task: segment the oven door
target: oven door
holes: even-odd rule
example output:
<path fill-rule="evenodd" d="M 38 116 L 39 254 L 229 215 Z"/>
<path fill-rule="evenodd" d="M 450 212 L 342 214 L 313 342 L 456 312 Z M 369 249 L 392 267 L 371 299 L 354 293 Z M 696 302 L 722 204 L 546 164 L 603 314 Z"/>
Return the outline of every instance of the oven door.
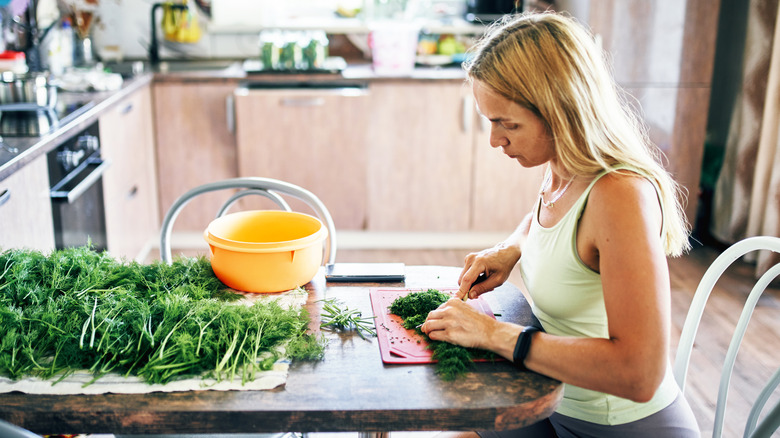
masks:
<path fill-rule="evenodd" d="M 106 250 L 107 246 L 104 205 L 103 200 L 102 175 L 110 163 L 101 159 L 100 155 L 96 154 L 86 160 L 51 188 L 51 193 L 56 249 L 90 244 L 98 251 Z"/>

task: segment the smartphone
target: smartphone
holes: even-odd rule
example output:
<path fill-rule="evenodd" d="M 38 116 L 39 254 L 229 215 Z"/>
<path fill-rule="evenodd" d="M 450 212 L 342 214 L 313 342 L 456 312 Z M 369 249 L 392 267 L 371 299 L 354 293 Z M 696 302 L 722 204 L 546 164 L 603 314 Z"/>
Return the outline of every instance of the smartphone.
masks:
<path fill-rule="evenodd" d="M 326 266 L 325 276 L 327 281 L 332 282 L 401 282 L 405 281 L 405 265 L 402 263 L 334 263 Z"/>

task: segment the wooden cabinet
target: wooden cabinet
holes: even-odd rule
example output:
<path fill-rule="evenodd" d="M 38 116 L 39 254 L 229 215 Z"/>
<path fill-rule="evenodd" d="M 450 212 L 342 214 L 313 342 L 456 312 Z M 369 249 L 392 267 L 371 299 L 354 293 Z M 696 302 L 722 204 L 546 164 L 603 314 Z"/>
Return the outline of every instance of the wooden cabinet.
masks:
<path fill-rule="evenodd" d="M 187 191 L 203 183 L 238 177 L 235 136 L 228 122 L 228 110 L 237 82 L 211 81 L 179 82 L 165 81 L 154 84 L 154 105 L 160 216 L 164 216 L 175 200 Z M 189 232 L 202 232 L 215 215 L 226 198 L 225 194 L 209 193 L 193 199 L 181 212 L 175 223 L 174 231 Z"/>
<path fill-rule="evenodd" d="M 331 88 L 263 89 L 240 88 L 236 94 L 236 133 L 240 176 L 258 176 L 278 179 L 301 186 L 318 196 L 327 207 L 338 229 L 363 229 L 367 219 L 366 205 L 369 198 L 366 185 L 367 173 L 367 150 L 376 139 L 375 135 L 367 136 L 366 124 L 371 110 L 369 103 L 373 99 L 364 87 L 345 87 Z"/>
<path fill-rule="evenodd" d="M 489 126 L 477 112 L 470 87 L 461 80 L 453 81 L 411 81 L 379 82 L 371 86 L 373 108 L 369 122 L 372 139 L 369 145 L 369 230 L 450 232 L 455 231 L 512 231 L 530 209 L 538 194 L 543 168 L 527 169 L 489 145 Z"/>
<path fill-rule="evenodd" d="M 472 192 L 472 169 L 473 163 L 471 135 L 467 120 L 471 115 L 470 109 L 464 108 L 464 97 L 468 91 L 461 81 L 421 81 L 400 80 L 396 81 L 378 81 L 371 84 L 372 109 L 368 122 L 370 133 L 368 171 L 368 231 L 430 231 L 439 232 L 462 231 L 469 229 Z"/>
<path fill-rule="evenodd" d="M 55 245 L 47 162 L 44 154 L 0 182 L 0 240 L 0 251 L 12 248 L 19 248 L 23 247 L 46 252 L 53 250 Z"/>
<path fill-rule="evenodd" d="M 639 0 L 602 0 L 597 8 L 594 1 L 588 11 L 588 22 L 593 31 L 599 35 L 605 50 L 609 52 L 617 82 L 633 96 L 641 107 L 643 118 L 649 129 L 650 139 L 662 149 L 668 160 L 667 167 L 688 192 L 686 214 L 691 223 L 695 220 L 711 90 L 720 0 L 690 0 L 670 2 L 650 2 Z"/>
<path fill-rule="evenodd" d="M 159 225 L 159 217 L 157 201 L 157 189 L 150 87 L 144 87 L 104 113 L 99 120 L 100 140 L 102 157 L 112 163 L 103 176 L 104 197 L 108 251 L 115 256 L 131 260 L 144 256 L 149 246 L 158 235 Z"/>

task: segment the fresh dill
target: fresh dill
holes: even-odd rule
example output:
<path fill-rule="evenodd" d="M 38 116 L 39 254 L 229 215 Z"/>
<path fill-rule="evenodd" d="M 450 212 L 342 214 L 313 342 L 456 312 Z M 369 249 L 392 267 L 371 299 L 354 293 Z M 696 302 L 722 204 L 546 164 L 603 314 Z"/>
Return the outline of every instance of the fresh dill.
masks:
<path fill-rule="evenodd" d="M 424 291 L 413 292 L 395 299 L 389 307 L 389 311 L 402 319 L 404 328 L 413 329 L 424 337 L 428 343 L 428 348 L 432 350 L 432 359 L 436 361 L 436 372 L 444 380 L 453 380 L 462 376 L 472 368 L 474 359 L 492 359 L 496 356 L 491 352 L 484 350 L 468 348 L 445 342 L 432 340 L 420 330 L 420 325 L 425 322 L 429 312 L 437 308 L 452 297 L 447 294 L 435 289 L 429 289 Z"/>
<path fill-rule="evenodd" d="M 321 315 L 322 319 L 321 327 L 326 327 L 335 328 L 341 330 L 350 330 L 354 329 L 361 338 L 365 339 L 365 335 L 377 336 L 373 325 L 375 317 L 363 317 L 361 312 L 356 310 L 352 310 L 342 304 L 343 303 L 335 299 L 320 300 L 322 303 L 322 311 Z"/>
<path fill-rule="evenodd" d="M 274 300 L 262 300 L 250 305 L 231 303 L 240 297 L 216 278 L 206 257 L 178 258 L 170 265 L 160 262 L 148 264 L 119 260 L 86 246 L 53 251 L 48 256 L 34 250 L 10 249 L 0 254 L 0 325 L 4 332 L 0 341 L 0 375 L 15 379 L 31 376 L 46 379 L 61 379 L 77 370 L 90 370 L 96 379 L 109 372 L 138 377 L 149 383 L 164 383 L 180 378 L 200 376 L 221 380 L 241 379 L 243 383 L 253 380 L 256 373 L 269 369 L 278 358 L 309 360 L 321 358 L 325 347 L 324 341 L 308 332 L 309 317 L 305 309 L 283 307 Z"/>

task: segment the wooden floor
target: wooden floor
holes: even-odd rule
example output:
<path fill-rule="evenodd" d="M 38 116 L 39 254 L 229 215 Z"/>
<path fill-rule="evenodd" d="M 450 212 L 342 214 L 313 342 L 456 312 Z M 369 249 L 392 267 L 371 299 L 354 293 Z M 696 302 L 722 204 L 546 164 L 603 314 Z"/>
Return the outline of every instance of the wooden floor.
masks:
<path fill-rule="evenodd" d="M 719 378 L 723 359 L 734 327 L 745 299 L 752 286 L 752 265 L 740 263 L 727 271 L 718 283 L 711 296 L 701 323 L 691 360 L 685 394 L 691 404 L 704 436 L 711 436 Z M 745 420 L 752 404 L 765 381 L 780 364 L 780 288 L 770 288 L 759 301 L 737 360 L 729 395 L 723 437 L 742 436 Z M 672 355 L 676 349 L 677 341 L 694 292 L 705 270 L 720 251 L 711 247 L 698 246 L 689 254 L 670 261 L 672 289 Z M 399 249 L 387 250 L 349 249 L 339 248 L 337 260 L 341 262 L 401 262 L 411 265 L 437 265 L 462 266 L 464 257 L 468 252 L 481 249 Z M 515 284 L 521 284 L 519 273 L 516 269 L 509 281 Z M 779 399 L 776 393 L 769 403 Z"/>

